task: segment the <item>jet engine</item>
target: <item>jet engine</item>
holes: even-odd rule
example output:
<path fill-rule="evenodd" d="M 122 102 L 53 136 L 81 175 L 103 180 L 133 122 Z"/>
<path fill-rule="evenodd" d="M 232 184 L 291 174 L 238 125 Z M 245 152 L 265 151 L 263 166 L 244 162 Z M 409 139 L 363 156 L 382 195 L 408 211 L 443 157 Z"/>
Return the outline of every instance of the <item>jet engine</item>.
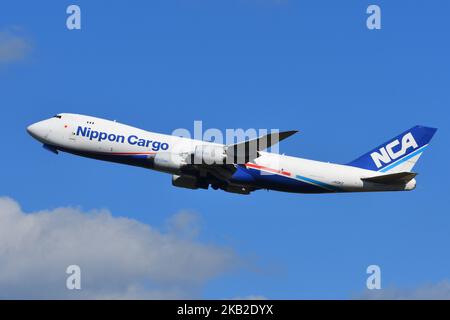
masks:
<path fill-rule="evenodd" d="M 165 172 L 174 173 L 179 173 L 179 172 L 182 167 L 186 165 L 186 161 L 184 157 L 179 154 L 167 152 L 160 152 L 155 155 L 154 160 L 154 169 Z"/>
<path fill-rule="evenodd" d="M 218 165 L 224 164 L 226 159 L 226 155 L 225 150 L 223 146 L 205 145 L 196 146 L 193 157 L 193 164 L 206 164 L 210 165 L 215 164 L 220 164 Z"/>
<path fill-rule="evenodd" d="M 178 187 L 192 189 L 197 189 L 201 188 L 204 189 L 208 189 L 209 184 L 205 181 L 198 178 L 194 176 L 188 175 L 172 175 L 172 185 Z"/>

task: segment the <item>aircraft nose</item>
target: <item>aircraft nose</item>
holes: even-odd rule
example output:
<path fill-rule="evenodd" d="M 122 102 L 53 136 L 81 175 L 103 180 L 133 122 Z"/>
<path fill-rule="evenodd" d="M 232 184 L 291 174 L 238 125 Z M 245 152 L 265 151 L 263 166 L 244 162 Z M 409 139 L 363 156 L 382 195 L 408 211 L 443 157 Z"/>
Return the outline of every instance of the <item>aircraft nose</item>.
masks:
<path fill-rule="evenodd" d="M 27 132 L 34 138 L 40 141 L 44 140 L 47 138 L 49 131 L 48 127 L 47 127 L 43 121 L 39 121 L 41 122 L 34 123 L 27 127 Z"/>
<path fill-rule="evenodd" d="M 27 132 L 31 135 L 33 135 L 33 133 L 35 130 L 35 126 L 33 123 L 31 126 L 30 124 L 27 128 Z"/>

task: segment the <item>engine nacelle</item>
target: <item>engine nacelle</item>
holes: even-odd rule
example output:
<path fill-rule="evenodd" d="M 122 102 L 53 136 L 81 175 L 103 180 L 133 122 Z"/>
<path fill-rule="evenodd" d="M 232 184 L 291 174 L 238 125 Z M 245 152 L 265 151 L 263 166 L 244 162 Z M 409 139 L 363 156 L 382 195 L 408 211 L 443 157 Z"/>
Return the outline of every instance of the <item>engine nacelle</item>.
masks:
<path fill-rule="evenodd" d="M 220 146 L 206 145 L 200 145 L 196 146 L 193 159 L 194 163 L 192 164 L 206 164 L 210 165 L 215 164 L 224 164 L 226 159 L 226 155 L 224 147 Z"/>
<path fill-rule="evenodd" d="M 196 189 L 200 188 L 204 189 L 208 189 L 209 184 L 206 182 L 198 179 L 197 177 L 189 175 L 181 175 L 183 176 L 177 175 L 172 175 L 172 185 L 178 187 L 192 189 Z"/>
<path fill-rule="evenodd" d="M 185 159 L 181 156 L 179 154 L 167 152 L 160 152 L 155 155 L 154 162 L 154 169 L 165 172 L 174 173 L 178 173 L 179 171 L 186 163 Z"/>
<path fill-rule="evenodd" d="M 228 186 L 222 189 L 223 190 L 227 192 L 241 194 L 248 195 L 252 191 L 249 187 L 236 185 L 228 185 Z"/>

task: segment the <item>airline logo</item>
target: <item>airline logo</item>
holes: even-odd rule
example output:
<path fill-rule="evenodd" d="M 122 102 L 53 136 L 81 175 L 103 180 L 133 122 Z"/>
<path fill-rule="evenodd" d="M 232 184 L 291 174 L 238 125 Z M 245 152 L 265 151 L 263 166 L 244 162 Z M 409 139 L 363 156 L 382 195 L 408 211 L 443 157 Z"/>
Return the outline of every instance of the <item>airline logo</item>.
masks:
<path fill-rule="evenodd" d="M 150 148 L 154 151 L 165 150 L 169 148 L 169 144 L 146 139 L 142 139 L 135 135 L 131 135 L 127 136 L 110 133 L 100 131 L 92 130 L 91 128 L 78 126 L 77 131 L 75 135 L 85 137 L 98 142 L 104 141 L 108 141 L 118 143 L 127 143 L 131 145 L 135 145 L 143 147 Z"/>
<path fill-rule="evenodd" d="M 381 163 L 387 164 L 401 157 L 407 153 L 408 149 L 412 148 L 412 150 L 417 149 L 418 145 L 410 131 L 402 137 L 401 142 L 397 139 L 387 144 L 386 146 L 379 149 L 379 152 L 375 152 L 371 153 L 371 157 L 378 169 L 384 165 Z"/>

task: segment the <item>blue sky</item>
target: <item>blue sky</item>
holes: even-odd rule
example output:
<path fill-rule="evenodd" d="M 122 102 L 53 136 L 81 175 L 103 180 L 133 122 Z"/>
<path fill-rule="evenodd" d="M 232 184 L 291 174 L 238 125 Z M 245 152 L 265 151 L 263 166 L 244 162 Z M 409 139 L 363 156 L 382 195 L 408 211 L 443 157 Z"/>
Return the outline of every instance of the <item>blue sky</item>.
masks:
<path fill-rule="evenodd" d="M 447 250 L 450 237 L 448 147 L 450 52 L 448 14 L 450 7 L 449 1 L 324 1 L 258 0 L 202 1 L 187 1 L 100 1 L 44 2 L 5 1 L 0 4 L 0 31 L 23 42 L 16 59 L 4 59 L 0 63 L 0 102 L 3 118 L 0 130 L 4 150 L 0 162 L 0 195 L 15 199 L 26 213 L 72 206 L 84 211 L 107 209 L 116 217 L 127 217 L 164 231 L 167 219 L 179 211 L 189 211 L 199 217 L 200 233 L 194 241 L 230 249 L 239 257 L 238 265 L 203 282 L 195 297 L 212 298 L 259 296 L 278 299 L 325 298 L 347 299 L 360 295 L 365 289 L 367 265 L 378 264 L 382 271 L 382 287 L 410 290 L 428 284 L 441 284 L 450 278 L 450 257 Z M 280 151 L 294 156 L 341 163 L 350 161 L 388 139 L 417 124 L 438 127 L 437 134 L 415 169 L 419 172 L 417 190 L 407 193 L 304 195 L 259 191 L 247 197 L 210 190 L 193 191 L 171 187 L 170 175 L 61 154 L 57 156 L 43 150 L 25 131 L 27 125 L 60 112 L 74 112 L 113 119 L 151 131 L 170 133 L 177 128 L 193 129 L 193 120 L 202 120 L 205 128 L 266 128 L 297 129 L 300 133 L 283 142 Z M 370 32 L 366 27 L 366 8 L 371 3 L 380 5 L 382 12 L 382 30 Z M 66 30 L 66 6 L 77 3 L 82 9 L 82 30 Z"/>

